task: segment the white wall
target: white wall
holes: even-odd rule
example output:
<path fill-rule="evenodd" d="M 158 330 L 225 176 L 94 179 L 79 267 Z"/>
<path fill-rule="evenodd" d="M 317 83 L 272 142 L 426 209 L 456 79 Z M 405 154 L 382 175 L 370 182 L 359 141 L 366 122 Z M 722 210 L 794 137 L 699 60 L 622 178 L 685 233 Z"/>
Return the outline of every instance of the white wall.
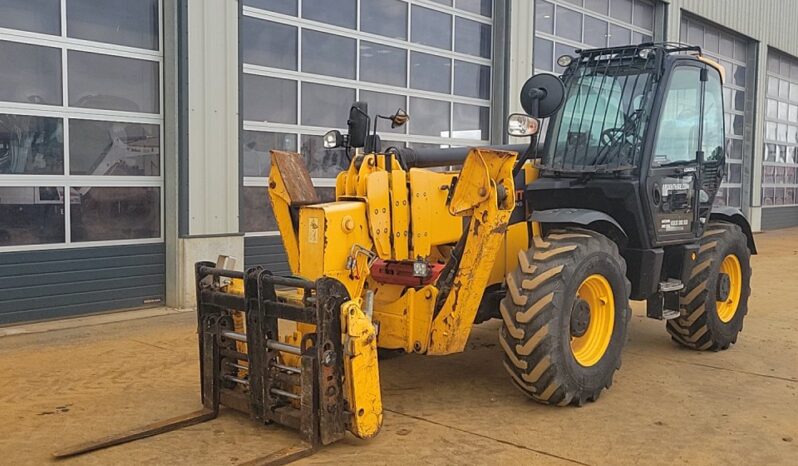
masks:
<path fill-rule="evenodd" d="M 192 0 L 188 5 L 188 120 L 189 217 L 188 234 L 195 235 L 237 233 L 239 229 L 238 217 L 239 183 L 239 118 L 238 11 L 238 2 L 233 0 Z"/>
<path fill-rule="evenodd" d="M 238 4 L 237 0 L 191 0 L 186 3 L 187 65 L 185 83 L 177 82 L 177 57 L 168 62 L 164 100 L 168 102 L 166 119 L 175 126 L 166 134 L 172 150 L 169 160 L 175 162 L 165 171 L 167 190 L 166 215 L 167 271 L 167 305 L 182 308 L 193 307 L 195 303 L 194 266 L 195 261 L 215 261 L 220 254 L 237 258 L 238 270 L 243 266 L 244 238 L 239 232 L 239 113 Z M 188 180 L 178 180 L 177 143 L 178 124 L 187 125 Z M 176 0 L 165 0 L 171 14 L 166 16 L 165 34 L 173 36 L 168 46 L 177 50 L 178 30 Z M 177 223 L 180 216 L 178 199 L 181 195 L 187 198 L 188 220 L 183 237 L 179 236 Z M 182 85 L 187 85 L 187 121 L 179 121 L 177 93 Z M 183 190 L 186 185 L 189 191 L 177 193 L 178 188 Z"/>

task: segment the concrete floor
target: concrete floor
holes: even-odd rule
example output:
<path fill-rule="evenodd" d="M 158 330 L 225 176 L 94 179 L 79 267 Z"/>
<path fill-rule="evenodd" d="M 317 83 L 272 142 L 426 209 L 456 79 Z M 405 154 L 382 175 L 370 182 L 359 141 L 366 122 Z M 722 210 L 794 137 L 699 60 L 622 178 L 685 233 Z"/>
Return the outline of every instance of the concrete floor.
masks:
<path fill-rule="evenodd" d="M 476 327 L 465 353 L 446 357 L 403 356 L 381 362 L 383 396 L 386 412 L 384 429 L 374 441 L 346 440 L 325 449 L 299 464 L 359 463 L 386 464 L 638 464 L 798 464 L 798 258 L 798 228 L 757 235 L 761 254 L 754 259 L 753 293 L 743 335 L 728 352 L 698 354 L 673 345 L 662 323 L 643 318 L 643 307 L 636 303 L 630 338 L 614 385 L 599 401 L 580 408 L 552 408 L 531 402 L 512 386 L 501 364 L 501 350 L 497 345 L 498 320 Z M 194 314 L 182 313 L 136 320 L 0 338 L 0 464 L 48 464 L 52 450 L 194 410 L 199 406 Z M 298 443 L 292 431 L 251 423 L 245 416 L 226 410 L 219 419 L 183 430 L 59 462 L 65 464 L 238 464 Z"/>

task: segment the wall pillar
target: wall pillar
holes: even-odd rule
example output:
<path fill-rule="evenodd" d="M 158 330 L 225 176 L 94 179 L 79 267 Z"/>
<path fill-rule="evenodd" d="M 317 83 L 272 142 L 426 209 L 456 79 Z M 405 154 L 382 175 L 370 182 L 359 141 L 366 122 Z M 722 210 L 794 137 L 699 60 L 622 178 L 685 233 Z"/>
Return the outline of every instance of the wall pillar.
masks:
<path fill-rule="evenodd" d="M 175 142 L 168 146 L 176 162 L 165 170 L 167 186 L 175 186 L 174 194 L 167 188 L 166 214 L 167 220 L 167 305 L 184 308 L 195 306 L 194 263 L 203 260 L 215 261 L 219 255 L 236 257 L 238 270 L 244 266 L 244 239 L 239 230 L 240 163 L 239 156 L 239 55 L 238 38 L 239 6 L 237 1 L 199 0 L 188 2 L 164 0 L 174 11 L 174 19 L 165 15 L 165 41 L 174 27 L 174 44 L 167 46 L 167 50 L 177 50 L 177 56 L 166 60 L 165 100 L 169 109 L 167 120 L 175 126 L 168 139 Z"/>

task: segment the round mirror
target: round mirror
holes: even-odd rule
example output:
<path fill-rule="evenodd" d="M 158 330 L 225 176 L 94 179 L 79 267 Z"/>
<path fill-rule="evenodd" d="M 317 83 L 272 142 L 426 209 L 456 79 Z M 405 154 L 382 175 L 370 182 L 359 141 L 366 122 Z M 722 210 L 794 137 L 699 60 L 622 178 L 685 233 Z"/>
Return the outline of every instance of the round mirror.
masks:
<path fill-rule="evenodd" d="M 557 76 L 550 74 L 537 74 L 528 79 L 522 88 L 521 92 L 520 101 L 523 109 L 529 115 L 538 118 L 547 118 L 554 114 L 561 106 L 563 102 L 565 91 L 563 82 Z"/>

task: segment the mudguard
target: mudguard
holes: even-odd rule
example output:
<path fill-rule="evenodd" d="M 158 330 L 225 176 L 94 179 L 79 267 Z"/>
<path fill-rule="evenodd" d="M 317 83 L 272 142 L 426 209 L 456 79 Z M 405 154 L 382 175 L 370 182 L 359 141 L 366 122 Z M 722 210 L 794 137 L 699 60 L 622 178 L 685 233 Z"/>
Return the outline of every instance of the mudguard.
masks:
<path fill-rule="evenodd" d="M 626 241 L 628 238 L 627 234 L 616 220 L 606 213 L 590 209 L 568 208 L 535 211 L 529 216 L 529 220 L 535 222 L 542 224 L 574 224 L 593 228 L 617 242 L 620 240 Z"/>
<path fill-rule="evenodd" d="M 752 254 L 757 254 L 756 246 L 754 241 L 753 234 L 750 224 L 741 211 L 735 207 L 727 206 L 720 206 L 716 207 L 713 207 L 710 214 L 710 220 L 720 220 L 735 224 L 740 227 L 747 238 L 747 245 Z"/>

